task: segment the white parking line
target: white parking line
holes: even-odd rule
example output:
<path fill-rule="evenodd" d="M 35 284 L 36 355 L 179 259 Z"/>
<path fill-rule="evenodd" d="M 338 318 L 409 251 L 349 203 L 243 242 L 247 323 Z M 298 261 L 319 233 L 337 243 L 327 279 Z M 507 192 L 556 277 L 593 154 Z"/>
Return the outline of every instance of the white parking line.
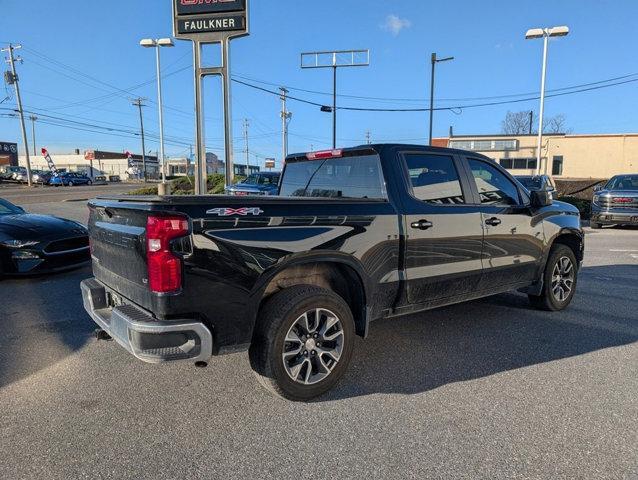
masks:
<path fill-rule="evenodd" d="M 634 249 L 626 250 L 628 249 L 611 249 L 610 252 L 623 252 L 627 253 L 632 252 L 638 252 L 638 250 Z"/>

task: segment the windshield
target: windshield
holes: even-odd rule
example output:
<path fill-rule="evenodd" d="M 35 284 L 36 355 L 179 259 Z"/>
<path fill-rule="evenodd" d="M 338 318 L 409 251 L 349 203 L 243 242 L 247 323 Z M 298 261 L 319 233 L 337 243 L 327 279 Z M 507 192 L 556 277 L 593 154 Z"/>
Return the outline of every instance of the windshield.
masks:
<path fill-rule="evenodd" d="M 621 175 L 612 178 L 605 187 L 605 189 L 610 190 L 629 190 L 638 191 L 638 175 Z"/>
<path fill-rule="evenodd" d="M 525 187 L 529 190 L 539 190 L 543 188 L 542 178 L 538 177 L 516 177 L 517 180 Z"/>
<path fill-rule="evenodd" d="M 300 161 L 288 163 L 283 174 L 280 192 L 280 196 L 307 197 L 355 198 L 386 199 L 385 185 L 381 169 L 379 155 L 362 155 L 342 158 L 331 158 L 324 160 Z"/>
<path fill-rule="evenodd" d="M 279 176 L 273 175 L 268 175 L 252 174 L 242 183 L 252 185 L 277 185 L 279 181 Z"/>
<path fill-rule="evenodd" d="M 7 201 L 3 199 L 0 199 L 0 215 L 12 215 L 19 214 L 23 213 L 23 211 L 14 205 Z"/>

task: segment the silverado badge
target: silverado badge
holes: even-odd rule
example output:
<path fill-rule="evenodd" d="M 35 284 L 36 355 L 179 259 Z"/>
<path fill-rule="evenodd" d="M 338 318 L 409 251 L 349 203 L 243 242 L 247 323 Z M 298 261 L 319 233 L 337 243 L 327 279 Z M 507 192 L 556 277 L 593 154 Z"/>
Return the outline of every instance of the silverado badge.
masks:
<path fill-rule="evenodd" d="M 235 215 L 246 216 L 251 215 L 258 216 L 265 212 L 260 207 L 247 207 L 235 208 L 223 207 L 221 208 L 217 208 L 211 209 L 206 212 L 208 214 L 220 216 L 231 216 Z"/>

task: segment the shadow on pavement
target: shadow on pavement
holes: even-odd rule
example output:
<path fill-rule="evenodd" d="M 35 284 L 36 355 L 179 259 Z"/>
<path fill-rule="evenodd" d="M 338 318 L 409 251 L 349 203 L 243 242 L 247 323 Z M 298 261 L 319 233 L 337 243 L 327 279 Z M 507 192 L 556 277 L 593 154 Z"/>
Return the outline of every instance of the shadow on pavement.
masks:
<path fill-rule="evenodd" d="M 568 311 L 555 313 L 537 311 L 530 308 L 525 296 L 512 293 L 401 318 L 374 322 L 369 339 L 358 341 L 350 369 L 338 387 L 318 401 L 325 401 L 381 393 L 416 394 L 448 384 L 480 378 L 519 368 L 566 358 L 638 341 L 638 264 L 583 268 L 580 276 L 577 296 Z M 77 271 L 42 278 L 2 281 L 0 302 L 0 387 L 8 385 L 59 362 L 83 347 L 91 337 L 95 327 L 83 309 L 79 282 L 91 275 L 89 267 Z"/>
<path fill-rule="evenodd" d="M 53 275 L 28 278 L 11 278 L 0 280 L 0 387 L 13 383 L 61 360 L 81 348 L 91 336 L 95 327 L 83 309 L 79 282 L 91 275 L 90 266 L 78 270 Z"/>
<path fill-rule="evenodd" d="M 598 350 L 638 342 L 638 265 L 616 265 L 612 266 L 584 268 L 581 272 L 577 296 L 567 311 L 554 313 L 537 311 L 529 306 L 526 296 L 512 293 L 405 317 L 375 322 L 371 327 L 371 337 L 357 343 L 352 364 L 343 381 L 334 390 L 318 400 L 326 401 L 379 393 L 415 394 L 431 390 L 447 384 L 480 378 L 506 371 L 589 353 Z M 609 298 L 610 294 L 618 296 L 617 300 Z M 598 280 L 599 276 L 606 277 L 605 281 Z"/>

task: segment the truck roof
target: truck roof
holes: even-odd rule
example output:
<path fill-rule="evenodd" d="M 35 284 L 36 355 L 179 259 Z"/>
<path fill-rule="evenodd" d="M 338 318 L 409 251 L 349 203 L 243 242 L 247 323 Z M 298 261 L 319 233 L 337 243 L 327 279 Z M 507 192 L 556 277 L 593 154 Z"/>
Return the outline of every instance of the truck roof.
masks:
<path fill-rule="evenodd" d="M 356 146 L 336 149 L 349 156 L 355 153 L 361 153 L 372 150 L 380 154 L 384 150 L 397 148 L 407 150 L 414 150 L 437 153 L 453 153 L 466 155 L 470 153 L 477 156 L 488 158 L 481 154 L 474 152 L 469 152 L 465 150 L 443 147 L 413 144 L 395 143 L 377 143 L 373 144 L 364 144 Z M 287 161 L 292 160 L 298 161 L 307 159 L 307 152 L 300 152 L 288 155 Z M 329 148 L 326 152 L 332 151 Z M 309 152 L 313 154 L 318 152 Z"/>

